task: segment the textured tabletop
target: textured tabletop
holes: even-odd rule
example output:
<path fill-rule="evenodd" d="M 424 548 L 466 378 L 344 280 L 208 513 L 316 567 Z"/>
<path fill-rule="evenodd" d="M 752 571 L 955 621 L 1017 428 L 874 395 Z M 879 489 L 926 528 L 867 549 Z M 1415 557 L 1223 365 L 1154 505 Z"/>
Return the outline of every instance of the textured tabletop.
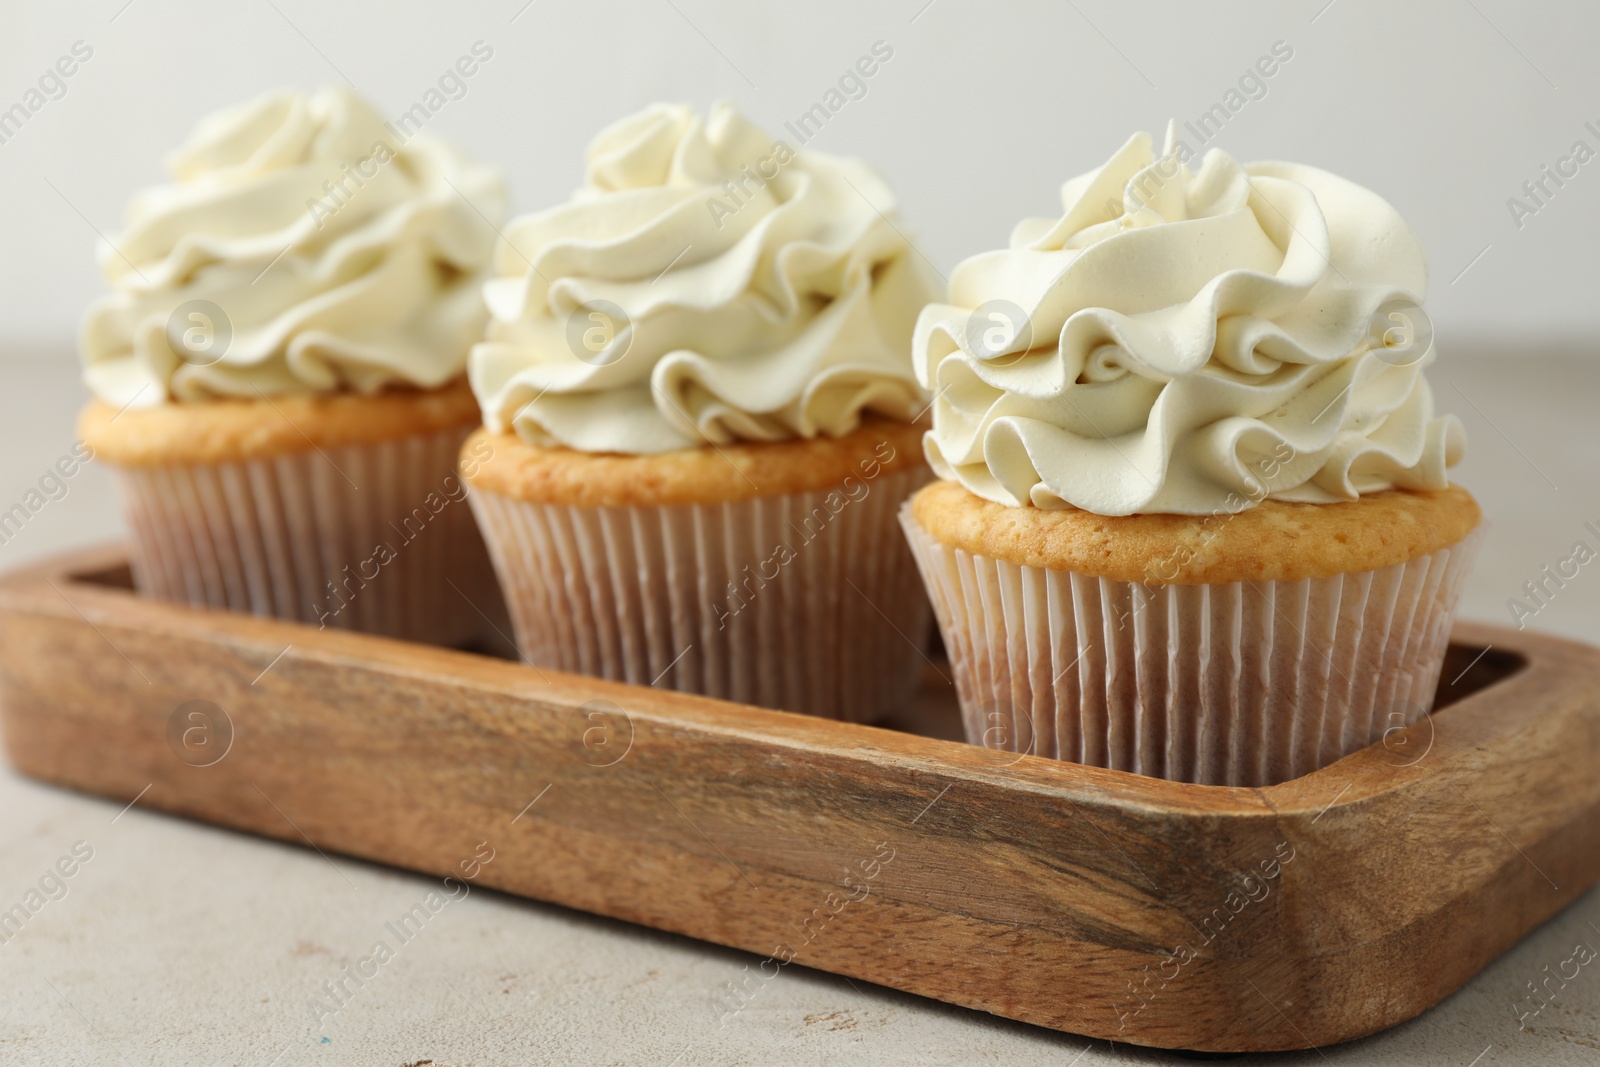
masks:
<path fill-rule="evenodd" d="M 442 888 L 434 879 L 224 831 L 35 784 L 0 766 L 0 911 L 42 886 L 50 899 L 0 950 L 0 1063 L 13 1064 L 592 1064 L 750 1064 L 1183 1063 L 1181 1057 L 1055 1033 L 793 966 L 763 984 L 744 1010 L 719 1026 L 722 997 L 757 957 L 484 890 L 450 899 L 367 980 L 349 983 L 336 1011 L 324 989 L 385 936 L 386 924 Z M 1478 494 L 1490 521 L 1487 544 L 1468 587 L 1463 615 L 1505 626 L 1525 582 L 1573 555 L 1577 541 L 1600 550 L 1600 355 L 1471 355 L 1457 348 L 1430 372 L 1441 407 L 1461 414 L 1472 446 L 1456 477 Z M 1410 1023 L 1363 1041 L 1291 1055 L 1236 1058 L 1234 1063 L 1589 1064 L 1600 1062 L 1600 962 L 1583 967 L 1536 1016 L 1526 985 L 1600 945 L 1600 893 L 1591 891 L 1438 1007 Z M 0 511 L 19 500 L 73 443 L 72 416 L 81 398 L 70 359 L 0 360 Z M 118 525 L 108 477 L 91 464 L 0 547 L 0 568 L 117 535 Z M 1530 628 L 1600 643 L 1600 568 L 1582 566 L 1526 623 Z"/>

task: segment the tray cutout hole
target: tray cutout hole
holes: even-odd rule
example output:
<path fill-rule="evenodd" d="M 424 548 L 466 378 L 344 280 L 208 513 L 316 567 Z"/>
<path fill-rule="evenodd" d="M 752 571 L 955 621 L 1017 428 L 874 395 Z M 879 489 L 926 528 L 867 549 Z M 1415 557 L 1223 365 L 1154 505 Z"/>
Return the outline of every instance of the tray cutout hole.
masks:
<path fill-rule="evenodd" d="M 124 561 L 100 569 L 77 571 L 70 575 L 70 582 L 125 592 L 137 596 L 132 577 L 130 564 Z M 455 650 L 516 662 L 518 658 L 515 649 L 492 631 L 479 636 L 475 641 L 459 646 L 455 646 Z M 500 617 L 503 610 L 496 597 L 496 605 L 484 604 L 496 618 L 501 620 L 497 624 L 503 632 L 509 633 L 510 622 Z"/>
<path fill-rule="evenodd" d="M 75 572 L 70 576 L 71 582 L 94 585 L 109 588 L 134 592 L 134 586 L 129 562 L 121 562 L 99 570 Z"/>
<path fill-rule="evenodd" d="M 1479 645 L 1450 643 L 1436 690 L 1432 714 L 1437 714 L 1469 696 L 1498 684 L 1527 667 L 1527 660 L 1519 653 Z M 964 742 L 966 738 L 953 686 L 947 681 L 950 671 L 946 661 L 938 659 L 938 669 L 925 668 L 921 687 L 911 706 L 877 725 L 925 737 Z"/>
<path fill-rule="evenodd" d="M 1452 642 L 1449 646 L 1436 690 L 1432 714 L 1437 714 L 1465 698 L 1501 682 L 1527 667 L 1526 657 L 1513 651 Z M 947 681 L 949 668 L 942 655 L 943 649 L 935 644 L 930 650 L 940 664 L 937 670 L 931 667 L 925 671 L 922 685 L 910 708 L 877 725 L 922 736 L 964 742 L 965 738 L 954 689 Z M 123 561 L 99 570 L 75 572 L 71 581 L 132 592 L 134 588 L 129 565 Z M 496 657 L 515 660 L 515 654 L 496 643 L 463 650 Z"/>
<path fill-rule="evenodd" d="M 1516 652 L 1474 645 L 1466 645 L 1452 642 L 1448 647 L 1435 696 L 1432 713 L 1436 714 L 1470 695 L 1488 688 L 1518 673 L 1527 666 L 1527 658 Z"/>

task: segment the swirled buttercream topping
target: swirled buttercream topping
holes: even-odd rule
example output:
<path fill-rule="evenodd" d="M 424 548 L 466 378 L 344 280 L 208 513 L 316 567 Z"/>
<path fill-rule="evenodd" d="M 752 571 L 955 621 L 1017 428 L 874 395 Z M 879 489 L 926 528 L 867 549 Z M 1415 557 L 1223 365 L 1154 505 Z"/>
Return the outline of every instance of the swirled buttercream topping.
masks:
<path fill-rule="evenodd" d="M 1316 168 L 1281 162 L 1242 164 L 1214 148 L 1192 169 L 1171 128 L 1160 156 L 1148 134 L 1137 134 L 1102 167 L 1063 184 L 1061 217 L 1025 220 L 1014 229 L 1009 248 L 971 257 L 952 272 L 948 302 L 923 309 L 913 345 L 919 378 L 936 396 L 926 448 L 934 470 L 984 498 L 1013 506 L 1076 507 L 1105 515 L 1236 512 L 1265 499 L 1328 503 L 1391 488 L 1441 488 L 1464 449 L 1464 431 L 1455 416 L 1438 416 L 1422 368 L 1433 359 L 1431 328 L 1420 308 L 1428 275 L 1422 246 L 1391 205 L 1360 186 Z"/>
<path fill-rule="evenodd" d="M 685 106 L 655 105 L 602 131 L 588 149 L 586 182 L 566 204 L 511 222 L 496 253 L 496 277 L 484 287 L 492 318 L 488 339 L 472 351 L 471 379 L 491 431 L 513 430 L 530 442 L 596 452 L 647 454 L 739 440 L 770 441 L 850 433 L 868 411 L 909 422 L 925 405 L 909 358 L 915 316 L 937 290 L 897 222 L 894 198 L 883 180 L 865 165 L 776 143 L 724 104 L 703 119 Z"/>
<path fill-rule="evenodd" d="M 123 230 L 101 246 L 101 264 L 113 291 L 90 306 L 80 343 L 88 386 L 98 397 L 117 406 L 289 393 L 377 390 L 392 385 L 435 387 L 459 376 L 487 318 L 479 289 L 506 206 L 501 176 L 425 134 L 404 135 L 346 89 L 326 89 L 310 95 L 278 91 L 209 117 L 167 161 L 174 182 L 144 191 L 132 198 Z"/>

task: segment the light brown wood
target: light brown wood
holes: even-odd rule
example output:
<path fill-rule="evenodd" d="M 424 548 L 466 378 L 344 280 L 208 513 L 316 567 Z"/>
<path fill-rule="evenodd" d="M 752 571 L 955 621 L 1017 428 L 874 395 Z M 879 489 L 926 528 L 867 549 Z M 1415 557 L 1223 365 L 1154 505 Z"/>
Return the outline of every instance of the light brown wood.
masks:
<path fill-rule="evenodd" d="M 760 1003 L 760 984 L 784 959 L 1056 1029 L 1145 1045 L 1220 1051 L 1275 1050 L 1330 1044 L 1395 1025 L 1436 1003 L 1600 877 L 1600 651 L 1556 639 L 1462 625 L 1433 718 L 1302 779 L 1260 790 L 1191 786 L 978 748 L 892 730 L 843 724 L 549 672 L 482 656 L 140 600 L 116 582 L 123 557 L 114 550 L 60 559 L 0 583 L 0 710 L 11 760 L 25 774 L 115 799 L 139 805 L 443 876 L 488 840 L 498 852 L 479 884 L 756 952 L 745 992 L 724 991 L 718 1012 Z M 233 724 L 232 748 L 210 767 L 181 760 L 167 738 L 176 709 L 196 699 L 220 706 Z"/>

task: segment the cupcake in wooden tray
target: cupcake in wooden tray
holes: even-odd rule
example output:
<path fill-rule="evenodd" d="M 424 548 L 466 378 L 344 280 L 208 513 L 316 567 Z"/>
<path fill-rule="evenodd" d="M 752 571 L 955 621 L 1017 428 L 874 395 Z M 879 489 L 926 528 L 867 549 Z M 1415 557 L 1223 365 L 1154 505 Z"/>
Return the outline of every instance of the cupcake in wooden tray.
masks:
<path fill-rule="evenodd" d="M 603 130 L 588 149 L 586 182 L 569 202 L 509 224 L 485 293 L 493 316 L 487 340 L 472 352 L 471 376 L 487 428 L 462 451 L 474 505 L 508 600 L 522 653 L 536 664 L 847 720 L 867 720 L 894 710 L 915 689 L 929 608 L 897 521 L 898 506 L 929 477 L 915 421 L 927 406 L 909 357 L 912 329 L 920 308 L 937 294 L 929 270 L 908 243 L 885 181 L 866 166 L 775 142 L 725 105 L 702 117 L 686 107 L 657 105 Z"/>
<path fill-rule="evenodd" d="M 406 135 L 345 89 L 305 94 L 278 91 L 206 119 L 168 162 L 174 181 L 133 198 L 124 228 L 100 250 L 111 292 L 88 309 L 80 345 L 92 401 L 81 415 L 79 432 L 98 457 L 114 467 L 130 530 L 133 573 L 140 592 L 165 599 L 441 643 L 478 638 L 485 624 L 478 604 L 493 605 L 493 576 L 455 468 L 460 446 L 480 420 L 464 375 L 467 355 L 487 319 L 479 288 L 505 207 L 500 176 L 424 134 Z"/>
<path fill-rule="evenodd" d="M 1217 149 L 1195 162 L 1171 129 L 1159 154 L 1148 135 L 1136 135 L 1102 167 L 1063 185 L 1061 216 L 1022 221 L 1005 249 L 971 257 L 951 274 L 948 302 L 924 310 L 914 339 L 918 373 L 936 398 L 926 452 L 940 479 L 909 502 L 902 515 L 950 652 L 969 737 L 975 743 L 1183 781 L 1247 786 L 1286 781 L 1330 762 L 1428 714 L 1481 514 L 1471 496 L 1446 478 L 1465 447 L 1459 421 L 1438 414 L 1423 369 L 1433 358 L 1431 327 L 1420 306 L 1428 275 L 1421 245 L 1393 208 L 1372 192 L 1322 170 L 1283 162 L 1242 165 Z"/>

